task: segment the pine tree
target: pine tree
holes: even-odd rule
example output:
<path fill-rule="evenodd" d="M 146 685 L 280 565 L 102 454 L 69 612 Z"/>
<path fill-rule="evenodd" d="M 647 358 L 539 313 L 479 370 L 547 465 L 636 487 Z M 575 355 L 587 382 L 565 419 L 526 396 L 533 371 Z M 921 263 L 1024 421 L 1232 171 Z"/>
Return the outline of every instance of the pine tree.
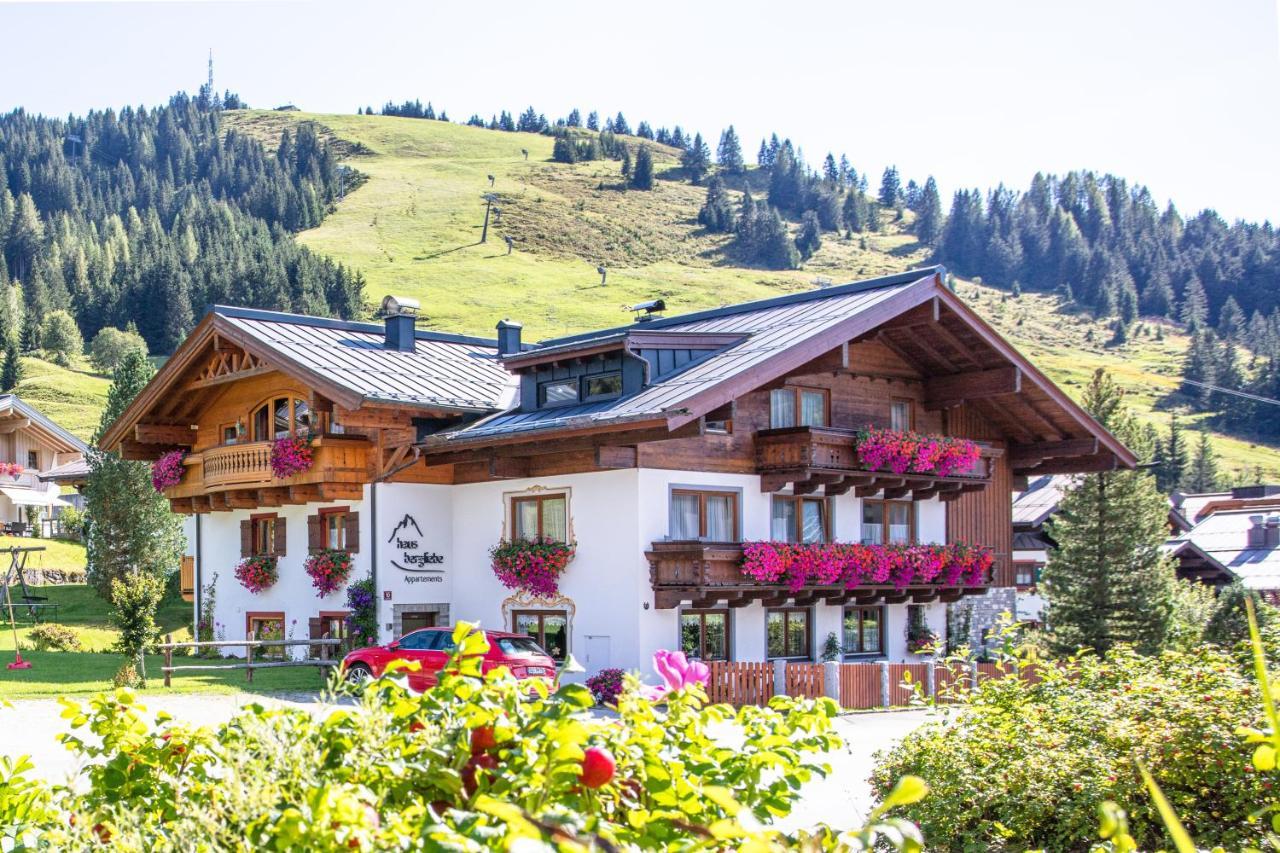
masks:
<path fill-rule="evenodd" d="M 821 228 L 817 214 L 813 210 L 805 212 L 802 218 L 800 229 L 795 240 L 796 247 L 802 261 L 809 259 L 821 246 Z"/>
<path fill-rule="evenodd" d="M 916 206 L 917 216 L 914 226 L 914 230 L 920 242 L 926 246 L 934 246 L 941 237 L 944 223 L 940 197 L 935 179 L 929 175 L 921 192 Z"/>
<path fill-rule="evenodd" d="M 636 130 L 636 136 L 643 139 L 654 140 L 655 136 L 654 132 L 647 121 L 641 121 Z"/>
<path fill-rule="evenodd" d="M 581 127 L 582 122 L 580 112 L 577 108 L 573 108 L 566 119 L 566 126 L 574 128 Z"/>
<path fill-rule="evenodd" d="M 769 150 L 766 141 L 762 139 L 757 155 L 757 164 L 762 168 L 768 168 L 771 164 L 769 154 Z"/>
<path fill-rule="evenodd" d="M 731 124 L 722 134 L 717 148 L 717 162 L 726 173 L 737 175 L 745 172 L 745 165 L 739 140 L 734 128 Z"/>
<path fill-rule="evenodd" d="M 890 166 L 884 170 L 878 198 L 882 207 L 892 208 L 898 205 L 901 197 L 901 184 L 896 166 Z"/>
<path fill-rule="evenodd" d="M 1186 327 L 1188 331 L 1193 333 L 1201 329 L 1206 323 L 1208 316 L 1208 303 L 1204 288 L 1198 276 L 1193 274 L 1186 284 L 1179 318 Z"/>
<path fill-rule="evenodd" d="M 1085 647 L 1102 654 L 1122 643 L 1132 644 L 1142 653 L 1155 653 L 1164 645 L 1172 617 L 1175 576 L 1171 560 L 1160 550 L 1167 536 L 1167 501 L 1148 472 L 1119 470 L 1082 476 L 1064 495 L 1048 527 L 1059 548 L 1052 552 L 1043 576 L 1049 603 L 1046 618 L 1054 651 L 1066 655 Z M 1103 371 L 1098 369 L 1085 395 L 1084 406 L 1099 422 L 1123 441 L 1132 441 L 1141 435 L 1132 417 L 1124 408 L 1122 392 Z"/>
<path fill-rule="evenodd" d="M 855 190 L 851 190 L 845 194 L 842 206 L 842 218 L 844 226 L 850 233 L 861 233 L 865 227 L 865 205 L 859 193 Z"/>
<path fill-rule="evenodd" d="M 652 190 L 654 181 L 652 156 L 647 145 L 642 144 L 638 146 L 629 186 L 634 189 L 641 190 Z"/>
<path fill-rule="evenodd" d="M 840 179 L 840 172 L 835 159 L 832 153 L 828 152 L 824 160 L 823 167 L 823 174 L 824 180 L 833 185 L 838 183 Z"/>
<path fill-rule="evenodd" d="M 631 129 L 629 124 L 620 110 L 613 120 L 613 133 L 620 135 L 631 135 Z"/>
<path fill-rule="evenodd" d="M 755 239 L 756 240 L 756 259 L 775 269 L 796 269 L 800 263 L 799 252 L 787 231 L 786 226 L 777 210 L 766 206 L 756 216 Z"/>
<path fill-rule="evenodd" d="M 1244 314 L 1234 296 L 1228 295 L 1219 312 L 1218 333 L 1223 340 L 1230 341 L 1237 341 L 1245 326 L 1245 319 Z"/>
<path fill-rule="evenodd" d="M 577 161 L 577 147 L 567 134 L 563 134 L 557 136 L 553 145 L 553 160 L 557 162 L 566 163 L 573 163 Z"/>
<path fill-rule="evenodd" d="M 1196 493 L 1213 492 L 1219 488 L 1220 482 L 1217 459 L 1217 455 L 1213 449 L 1207 431 L 1201 430 L 1189 470 L 1186 485 L 1189 492 Z"/>
<path fill-rule="evenodd" d="M 625 179 L 629 179 L 633 166 L 633 161 L 628 146 L 622 145 L 621 176 Z"/>
<path fill-rule="evenodd" d="M 710 167 L 710 153 L 700 134 L 696 133 L 693 141 L 684 152 L 681 158 L 681 165 L 689 175 L 693 184 L 699 184 Z"/>
<path fill-rule="evenodd" d="M 0 391 L 7 393 L 12 391 L 18 386 L 22 379 L 23 369 L 20 358 L 20 353 L 15 340 L 10 339 L 5 347 L 3 367 L 0 371 Z"/>
<path fill-rule="evenodd" d="M 86 540 L 88 558 L 87 573 L 89 582 L 105 597 L 110 593 L 112 579 L 126 577 L 131 571 L 139 571 L 162 579 L 177 569 L 185 545 L 180 518 L 170 512 L 168 500 L 152 486 L 149 465 L 144 462 L 121 459 L 116 452 L 91 449 L 88 456 L 90 474 L 85 488 L 86 514 L 89 518 Z M 135 350 L 127 355 L 115 372 L 95 440 L 118 418 L 155 372 L 143 355 Z"/>
<path fill-rule="evenodd" d="M 714 175 L 708 183 L 706 199 L 703 206 L 699 211 L 698 220 L 708 231 L 715 233 L 724 233 L 733 231 L 736 225 L 735 216 L 722 180 L 718 175 Z"/>
<path fill-rule="evenodd" d="M 1168 439 L 1160 445 L 1159 457 L 1155 471 L 1158 489 L 1163 493 L 1169 494 L 1181 488 L 1186 475 L 1188 460 L 1186 444 L 1176 415 L 1171 415 Z"/>
<path fill-rule="evenodd" d="M 600 127 L 598 113 L 593 110 L 588 114 L 587 123 L 587 129 L 594 131 L 599 131 Z"/>

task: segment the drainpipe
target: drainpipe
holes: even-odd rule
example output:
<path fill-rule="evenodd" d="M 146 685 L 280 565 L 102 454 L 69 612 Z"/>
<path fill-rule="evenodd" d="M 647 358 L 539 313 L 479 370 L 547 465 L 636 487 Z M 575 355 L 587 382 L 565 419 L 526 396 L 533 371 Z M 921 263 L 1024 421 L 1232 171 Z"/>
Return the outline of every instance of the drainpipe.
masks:
<path fill-rule="evenodd" d="M 199 627 L 202 617 L 202 590 L 203 586 L 202 579 L 202 530 L 201 525 L 202 515 L 196 512 L 195 517 L 194 582 L 195 592 L 195 624 L 194 639 L 199 640 Z"/>
<path fill-rule="evenodd" d="M 375 645 L 379 644 L 382 629 L 381 626 L 382 622 L 377 573 L 379 536 L 378 532 L 377 497 L 377 489 L 378 481 L 376 480 L 370 483 L 370 544 L 371 574 L 373 594 L 373 603 L 376 615 L 375 630 Z"/>

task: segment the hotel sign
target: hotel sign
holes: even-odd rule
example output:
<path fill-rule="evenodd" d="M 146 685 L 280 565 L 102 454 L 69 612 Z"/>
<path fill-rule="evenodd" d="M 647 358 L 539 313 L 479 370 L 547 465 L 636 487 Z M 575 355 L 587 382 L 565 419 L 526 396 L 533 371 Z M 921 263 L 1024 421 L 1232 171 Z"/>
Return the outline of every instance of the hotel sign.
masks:
<path fill-rule="evenodd" d="M 444 555 L 423 549 L 421 542 L 423 534 L 416 520 L 407 513 L 393 530 L 387 544 L 391 547 L 390 564 L 406 574 L 405 583 L 441 583 L 444 579 Z"/>

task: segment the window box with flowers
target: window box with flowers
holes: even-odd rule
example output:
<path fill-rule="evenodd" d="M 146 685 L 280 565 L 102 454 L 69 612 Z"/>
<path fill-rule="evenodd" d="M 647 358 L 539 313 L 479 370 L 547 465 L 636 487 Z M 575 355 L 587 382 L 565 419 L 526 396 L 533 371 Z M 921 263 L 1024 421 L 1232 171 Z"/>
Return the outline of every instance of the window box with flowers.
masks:
<path fill-rule="evenodd" d="M 5 475 L 10 476 L 14 481 L 18 480 L 24 470 L 21 465 L 15 462 L 0 462 L 0 475 Z"/>
<path fill-rule="evenodd" d="M 528 539 L 518 538 L 511 540 L 502 540 L 490 550 L 491 563 L 494 573 L 502 584 L 510 589 L 526 592 L 538 598 L 553 598 L 559 594 L 558 579 L 575 553 L 575 544 L 547 538 Z"/>
<path fill-rule="evenodd" d="M 895 474 L 914 473 L 931 474 L 943 477 L 955 475 L 964 476 L 971 473 L 981 456 L 981 449 L 975 442 L 961 438 L 868 427 L 858 431 L 855 441 L 858 459 L 867 471 L 889 470 Z"/>
<path fill-rule="evenodd" d="M 235 569 L 235 577 L 250 593 L 260 594 L 273 586 L 278 580 L 277 558 L 272 555 L 254 555 L 242 559 Z"/>
<path fill-rule="evenodd" d="M 272 442 L 270 456 L 270 465 L 274 478 L 284 479 L 309 471 L 314 462 L 314 456 L 309 439 L 302 437 L 283 437 Z"/>
<path fill-rule="evenodd" d="M 849 588 L 865 585 L 891 585 L 899 589 L 922 585 L 957 586 L 977 586 L 985 583 L 994 559 L 991 549 L 959 543 L 939 544 L 870 544 L 848 543 L 808 544 L 765 541 L 744 543 L 741 573 L 747 577 L 765 584 L 784 584 L 793 591 L 808 586 L 842 586 Z"/>
<path fill-rule="evenodd" d="M 184 464 L 185 452 L 181 450 L 172 450 L 164 454 L 153 462 L 151 475 L 153 487 L 159 492 L 177 486 L 182 480 L 185 470 Z"/>
<path fill-rule="evenodd" d="M 304 570 L 310 578 L 319 597 L 323 598 L 337 592 L 348 582 L 353 566 L 352 555 L 344 550 L 326 548 L 308 556 L 304 564 Z"/>

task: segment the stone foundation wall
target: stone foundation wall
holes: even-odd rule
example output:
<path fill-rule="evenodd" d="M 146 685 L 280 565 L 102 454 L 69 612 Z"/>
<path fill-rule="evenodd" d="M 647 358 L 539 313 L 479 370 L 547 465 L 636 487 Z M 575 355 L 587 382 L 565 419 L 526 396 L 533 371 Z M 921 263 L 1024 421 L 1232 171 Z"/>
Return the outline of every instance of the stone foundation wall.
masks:
<path fill-rule="evenodd" d="M 1017 600 L 1015 587 L 992 587 L 982 595 L 971 595 L 948 605 L 948 643 L 951 649 L 966 643 L 975 655 L 999 645 L 999 640 L 987 640 L 987 636 L 996 626 L 1002 613 L 1007 612 L 1012 616 L 1016 613 Z"/>

